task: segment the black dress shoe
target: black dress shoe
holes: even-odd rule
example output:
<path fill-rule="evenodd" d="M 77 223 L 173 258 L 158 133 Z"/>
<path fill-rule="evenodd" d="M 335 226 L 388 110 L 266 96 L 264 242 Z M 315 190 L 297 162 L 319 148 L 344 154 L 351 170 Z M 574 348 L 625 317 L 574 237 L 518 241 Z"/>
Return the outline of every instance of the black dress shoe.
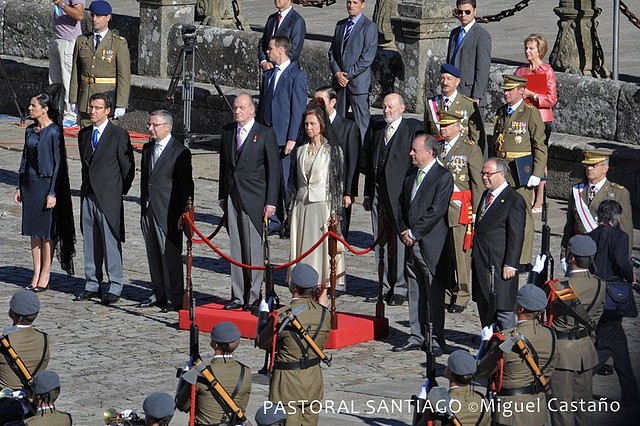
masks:
<path fill-rule="evenodd" d="M 389 299 L 387 303 L 390 306 L 400 306 L 404 304 L 406 300 L 406 297 L 402 296 L 403 295 L 393 294 Z"/>
<path fill-rule="evenodd" d="M 439 344 L 438 345 L 437 341 L 433 340 L 431 349 L 433 357 L 439 357 L 443 355 L 443 350 Z M 421 347 L 421 351 L 428 352 L 429 348 L 426 344 L 425 342 Z"/>
<path fill-rule="evenodd" d="M 367 303 L 376 303 L 378 302 L 378 298 L 377 296 L 375 297 L 366 297 L 363 301 Z"/>
<path fill-rule="evenodd" d="M 401 346 L 396 346 L 392 348 L 393 353 L 394 352 L 400 352 L 417 350 L 421 349 L 422 345 L 418 343 L 416 343 L 408 342 Z"/>
<path fill-rule="evenodd" d="M 465 307 L 460 305 L 453 304 L 449 306 L 448 311 L 450 313 L 462 313 L 466 309 Z"/>
<path fill-rule="evenodd" d="M 168 304 L 161 308 L 159 312 L 161 313 L 165 313 L 178 312 L 180 309 L 180 307 L 170 304 Z"/>
<path fill-rule="evenodd" d="M 228 310 L 234 310 L 239 309 L 244 307 L 243 304 L 233 301 L 226 304 L 223 309 Z"/>
<path fill-rule="evenodd" d="M 116 303 L 119 301 L 120 297 L 116 295 L 111 293 L 107 293 L 106 295 L 103 295 L 101 302 L 103 305 L 108 306 L 112 304 Z"/>
<path fill-rule="evenodd" d="M 608 376 L 613 374 L 614 372 L 614 370 L 612 366 L 607 364 L 604 364 L 597 372 L 596 374 L 602 376 Z"/>
<path fill-rule="evenodd" d="M 89 301 L 90 299 L 99 297 L 99 294 L 96 292 L 87 291 L 83 291 L 83 292 L 79 294 L 74 297 L 73 301 Z"/>
<path fill-rule="evenodd" d="M 141 308 L 147 308 L 154 307 L 158 304 L 156 302 L 150 299 L 148 299 L 138 304 L 136 307 Z"/>

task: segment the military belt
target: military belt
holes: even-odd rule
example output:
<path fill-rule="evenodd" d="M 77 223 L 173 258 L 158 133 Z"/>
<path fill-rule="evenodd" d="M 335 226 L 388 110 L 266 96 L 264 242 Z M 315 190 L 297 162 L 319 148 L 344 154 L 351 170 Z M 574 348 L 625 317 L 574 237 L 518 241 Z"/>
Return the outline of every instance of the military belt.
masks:
<path fill-rule="evenodd" d="M 497 154 L 498 157 L 508 159 L 515 159 L 531 155 L 531 152 L 516 152 L 498 151 Z"/>
<path fill-rule="evenodd" d="M 300 360 L 291 362 L 274 362 L 274 369 L 283 370 L 303 370 L 320 364 L 320 358 L 316 357 L 311 359 L 305 358 L 301 358 Z"/>
<path fill-rule="evenodd" d="M 501 397 L 504 396 L 535 395 L 544 391 L 537 383 L 533 383 L 533 384 L 519 388 L 509 389 L 504 389 L 504 388 L 499 391 L 497 395 Z"/>
<path fill-rule="evenodd" d="M 578 340 L 585 337 L 589 337 L 590 333 L 588 329 L 578 329 L 580 330 L 562 331 L 556 331 L 556 335 L 558 340 Z"/>
<path fill-rule="evenodd" d="M 81 80 L 90 85 L 97 84 L 116 84 L 116 78 L 105 78 L 89 76 L 82 76 Z"/>

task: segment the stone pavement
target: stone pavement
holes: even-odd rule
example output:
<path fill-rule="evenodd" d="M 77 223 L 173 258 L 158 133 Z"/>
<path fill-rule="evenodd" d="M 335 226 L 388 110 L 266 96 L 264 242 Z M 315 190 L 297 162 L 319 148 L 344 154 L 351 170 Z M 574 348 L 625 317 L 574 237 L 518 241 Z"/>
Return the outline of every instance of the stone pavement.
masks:
<path fill-rule="evenodd" d="M 61 374 L 62 392 L 57 408 L 72 413 L 76 425 L 100 425 L 103 411 L 111 407 L 140 410 L 145 396 L 155 391 L 174 392 L 176 386 L 175 369 L 184 364 L 188 357 L 188 331 L 177 330 L 177 314 L 159 314 L 154 309 L 138 310 L 134 305 L 149 293 L 149 278 L 144 245 L 139 226 L 139 171 L 125 203 L 127 242 L 123 245 L 126 284 L 120 303 L 108 308 L 92 302 L 71 302 L 73 294 L 83 289 L 83 260 L 79 222 L 80 163 L 78 159 L 76 140 L 68 140 L 70 177 L 73 196 L 77 241 L 76 276 L 66 277 L 55 260 L 50 292 L 41 293 L 42 310 L 36 322 L 36 326 L 50 334 L 51 342 L 51 368 Z M 320 425 L 410 425 L 412 415 L 406 399 L 418 391 L 424 379 L 424 356 L 423 352 L 391 353 L 391 347 L 406 340 L 408 333 L 408 311 L 406 306 L 386 308 L 391 330 L 388 338 L 330 352 L 333 357 L 332 367 L 324 368 L 325 400 L 333 402 L 334 408 L 322 413 Z M 28 238 L 20 236 L 21 207 L 12 202 L 22 146 L 24 128 L 17 127 L 14 120 L 0 121 L 0 182 L 0 312 L 7 312 L 9 299 L 16 290 L 29 284 L 32 269 Z M 193 149 L 197 224 L 206 233 L 211 232 L 222 213 L 217 205 L 218 154 L 211 151 Z M 214 296 L 228 298 L 230 285 L 229 264 L 200 245 L 194 248 L 193 284 L 198 306 L 211 301 Z M 348 292 L 337 300 L 338 310 L 373 315 L 375 306 L 363 302 L 363 297 L 375 295 L 377 266 L 371 253 L 358 259 L 353 255 L 347 255 Z M 447 315 L 446 336 L 450 344 L 476 352 L 470 338 L 478 332 L 477 312 L 473 303 L 463 314 Z M 267 398 L 268 386 L 255 375 L 263 364 L 263 352 L 254 348 L 252 341 L 244 340 L 237 352 L 238 358 L 249 366 L 254 374 L 253 392 L 248 410 L 251 419 L 262 401 Z M 369 217 L 359 205 L 355 205 L 349 242 L 362 249 L 373 241 Z M 551 199 L 550 222 L 554 235 L 552 239 L 553 253 L 559 253 L 559 237 L 564 219 L 566 203 Z M 594 377 L 594 393 L 612 398 L 620 398 L 617 377 Z M 596 413 L 597 423 L 637 424 L 630 409 L 615 413 Z M 640 329 L 636 320 L 624 320 L 625 327 L 633 356 L 638 361 Z M 272 262 L 281 263 L 288 259 L 288 241 L 271 237 Z M 204 359 L 211 357 L 207 334 L 200 334 L 201 352 Z M 277 274 L 278 292 L 284 302 L 288 301 L 283 274 Z M 213 242 L 228 254 L 228 238 L 222 231 Z M 173 424 L 186 425 L 188 416 L 177 412 Z M 446 356 L 438 358 L 438 375 L 442 374 L 446 360 Z M 136 152 L 136 165 L 140 165 L 140 154 Z M 534 246 L 539 247 L 539 232 Z M 0 323 L 8 324 L 6 316 Z"/>

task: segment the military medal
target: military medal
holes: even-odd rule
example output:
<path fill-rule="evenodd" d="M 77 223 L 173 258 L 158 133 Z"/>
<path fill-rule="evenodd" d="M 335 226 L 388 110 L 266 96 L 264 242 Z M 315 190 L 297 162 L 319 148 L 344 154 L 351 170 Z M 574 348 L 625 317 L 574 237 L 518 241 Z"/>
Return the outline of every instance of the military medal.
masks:
<path fill-rule="evenodd" d="M 520 136 L 516 136 L 515 138 L 515 142 L 516 144 L 520 144 L 522 141 L 522 137 Z"/>

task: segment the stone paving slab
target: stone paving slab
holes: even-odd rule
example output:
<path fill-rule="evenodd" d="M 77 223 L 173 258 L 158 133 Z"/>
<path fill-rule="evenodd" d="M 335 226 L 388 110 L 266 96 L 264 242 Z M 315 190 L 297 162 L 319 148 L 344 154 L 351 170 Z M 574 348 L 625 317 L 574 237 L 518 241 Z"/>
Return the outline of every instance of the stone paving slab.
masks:
<path fill-rule="evenodd" d="M 188 331 L 177 330 L 177 315 L 136 309 L 134 305 L 149 293 L 149 278 L 145 252 L 139 225 L 139 171 L 125 203 L 127 241 L 123 246 L 126 283 L 120 303 L 108 308 L 92 302 L 71 302 L 73 294 L 84 289 L 81 237 L 79 230 L 79 204 L 80 168 L 75 141 L 68 142 L 70 177 L 74 205 L 78 254 L 75 259 L 76 276 L 66 277 L 55 261 L 51 290 L 41 294 L 42 310 L 35 324 L 51 336 L 51 368 L 60 374 L 63 386 L 58 408 L 72 413 L 77 425 L 101 425 L 102 412 L 110 407 L 140 409 L 145 396 L 154 391 L 174 392 L 176 386 L 175 369 L 188 359 Z M 406 408 L 394 411 L 389 408 L 417 392 L 424 379 L 424 356 L 421 352 L 391 353 L 391 347 L 405 341 L 408 335 L 408 310 L 406 306 L 386 308 L 391 330 L 388 338 L 338 350 L 332 350 L 332 368 L 324 368 L 325 399 L 334 403 L 335 410 L 326 409 L 321 416 L 320 425 L 409 425 L 413 414 Z M 0 312 L 6 312 L 9 299 L 15 291 L 29 284 L 32 268 L 27 237 L 20 236 L 21 208 L 12 202 L 24 130 L 12 124 L 0 124 L 0 147 L 9 149 L 0 150 Z M 218 153 L 194 149 L 196 221 L 203 232 L 210 233 L 220 218 L 221 212 L 217 205 Z M 198 304 L 204 304 L 216 297 L 228 298 L 230 282 L 228 264 L 198 244 L 194 249 L 193 285 Z M 363 302 L 363 297 L 375 295 L 376 273 L 375 256 L 371 253 L 356 259 L 354 255 L 347 255 L 348 292 L 337 300 L 339 310 L 373 315 L 374 306 Z M 479 329 L 476 306 L 472 304 L 463 314 L 447 315 L 446 336 L 450 344 L 475 351 L 470 339 Z M 267 398 L 268 388 L 255 374 L 263 365 L 263 352 L 253 347 L 253 342 L 245 339 L 236 354 L 254 373 L 253 394 L 247 411 L 252 417 L 261 402 Z M 364 248 L 373 241 L 369 215 L 355 205 L 350 241 L 355 247 Z M 617 377 L 594 377 L 594 393 L 612 398 L 620 398 Z M 597 424 L 635 424 L 631 410 L 624 410 L 616 414 L 596 413 Z M 637 320 L 625 320 L 624 324 L 633 357 L 638 362 L 640 331 Z M 288 259 L 288 241 L 271 237 L 272 262 L 281 263 Z M 566 203 L 551 199 L 551 221 L 554 232 L 560 233 Z M 276 274 L 277 290 L 284 303 L 288 300 L 284 286 L 284 275 Z M 222 231 L 213 242 L 228 254 L 228 237 Z M 211 356 L 207 335 L 201 334 L 201 353 L 205 359 Z M 185 425 L 188 415 L 177 412 L 174 424 Z M 559 237 L 555 234 L 552 239 L 553 253 L 559 253 Z M 442 374 L 447 356 L 438 359 L 438 374 Z M 343 400 L 348 409 L 342 411 L 336 410 Z M 136 165 L 140 165 L 140 155 L 136 152 Z M 539 247 L 539 233 L 534 246 Z"/>

